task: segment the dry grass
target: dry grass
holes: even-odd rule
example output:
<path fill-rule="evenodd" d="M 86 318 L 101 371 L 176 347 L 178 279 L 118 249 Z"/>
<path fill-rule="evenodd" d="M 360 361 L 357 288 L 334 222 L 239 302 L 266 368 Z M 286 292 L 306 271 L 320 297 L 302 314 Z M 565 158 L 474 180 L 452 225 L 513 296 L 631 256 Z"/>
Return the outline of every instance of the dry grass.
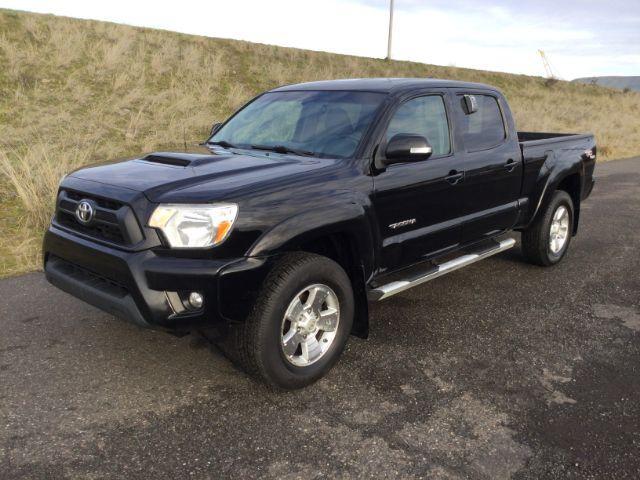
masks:
<path fill-rule="evenodd" d="M 12 151 L 7 154 L 0 151 L 0 176 L 4 177 L 4 183 L 15 196 L 13 208 L 8 210 L 13 217 L 13 221 L 3 222 L 7 227 L 13 223 L 13 232 L 8 228 L 0 237 L 0 265 L 3 275 L 22 271 L 26 268 L 33 269 L 40 261 L 40 236 L 37 232 L 43 232 L 51 218 L 50 203 L 57 193 L 58 183 L 64 173 L 86 164 L 91 156 L 90 150 L 78 149 L 52 150 L 42 142 L 31 146 L 25 146 L 18 151 Z M 12 249 L 7 242 L 8 237 L 12 237 Z M 15 219 L 17 210 L 16 203 L 19 207 L 20 215 Z M 13 258 L 7 260 L 2 253 L 6 253 Z"/>
<path fill-rule="evenodd" d="M 135 155 L 149 150 L 189 148 L 204 138 L 212 122 L 221 120 L 256 93 L 286 83 L 332 78 L 394 76 L 438 77 L 490 83 L 502 89 L 510 101 L 520 130 L 595 132 L 603 159 L 633 156 L 640 152 L 640 95 L 585 85 L 560 82 L 550 85 L 541 78 L 404 62 L 395 62 L 298 50 L 238 41 L 205 38 L 104 23 L 0 10 L 0 276 L 39 268 L 39 248 L 42 232 L 50 215 L 58 179 L 70 169 L 88 162 Z"/>
<path fill-rule="evenodd" d="M 25 146 L 20 153 L 14 151 L 8 155 L 0 151 L 0 173 L 4 176 L 15 193 L 25 213 L 29 218 L 29 222 L 43 229 L 48 225 L 51 215 L 50 209 L 43 208 L 43 201 L 47 201 L 55 197 L 60 179 L 64 173 L 79 167 L 87 162 L 91 156 L 89 151 L 77 149 L 71 150 L 53 151 L 46 145 L 41 143 L 31 146 Z"/>

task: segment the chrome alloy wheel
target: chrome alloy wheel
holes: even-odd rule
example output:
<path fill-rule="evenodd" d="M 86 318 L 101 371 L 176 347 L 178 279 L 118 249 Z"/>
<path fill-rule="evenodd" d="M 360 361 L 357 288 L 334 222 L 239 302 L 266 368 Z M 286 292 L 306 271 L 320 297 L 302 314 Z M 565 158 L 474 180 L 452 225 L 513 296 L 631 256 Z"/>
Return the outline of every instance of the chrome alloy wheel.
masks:
<path fill-rule="evenodd" d="M 310 365 L 319 360 L 329 349 L 335 339 L 340 318 L 340 311 L 338 297 L 331 288 L 323 284 L 313 284 L 300 291 L 289 304 L 282 321 L 281 332 L 281 346 L 285 356 L 291 364 L 302 367 Z"/>
<path fill-rule="evenodd" d="M 550 229 L 549 244 L 550 251 L 554 254 L 561 252 L 567 241 L 569 234 L 569 212 L 566 206 L 560 205 L 556 210 L 553 215 Z"/>

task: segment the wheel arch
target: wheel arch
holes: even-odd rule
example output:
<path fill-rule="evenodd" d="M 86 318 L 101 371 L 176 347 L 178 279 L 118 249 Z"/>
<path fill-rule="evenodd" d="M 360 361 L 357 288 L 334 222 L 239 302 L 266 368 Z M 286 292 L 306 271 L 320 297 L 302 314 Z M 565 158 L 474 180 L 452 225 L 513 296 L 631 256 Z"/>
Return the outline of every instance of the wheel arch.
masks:
<path fill-rule="evenodd" d="M 573 218 L 572 233 L 574 236 L 577 234 L 579 221 L 582 186 L 582 177 L 579 172 L 574 172 L 563 177 L 561 181 L 559 181 L 555 190 L 559 190 L 567 192 L 572 199 L 574 212 Z"/>
<path fill-rule="evenodd" d="M 353 235 L 343 231 L 324 235 L 314 238 L 296 246 L 295 250 L 321 255 L 333 260 L 343 268 L 351 281 L 354 294 L 354 304 L 355 308 L 352 334 L 361 338 L 367 338 L 369 326 L 368 317 L 368 303 L 366 291 L 366 279 L 365 268 L 361 260 L 363 253 Z"/>
<path fill-rule="evenodd" d="M 374 241 L 367 210 L 360 204 L 350 199 L 324 206 L 319 206 L 310 211 L 291 217 L 275 226 L 263 235 L 250 250 L 249 256 L 272 256 L 276 257 L 285 253 L 299 251 L 323 255 L 335 261 L 343 268 L 351 280 L 354 293 L 355 313 L 352 334 L 365 339 L 368 335 L 368 302 L 366 292 L 366 285 L 374 269 L 375 255 Z"/>
<path fill-rule="evenodd" d="M 546 180 L 540 188 L 539 201 L 528 222 L 517 230 L 524 230 L 533 224 L 540 215 L 545 211 L 552 199 L 554 192 L 559 190 L 567 192 L 572 199 L 574 210 L 572 230 L 572 235 L 576 236 L 578 229 L 582 187 L 584 176 L 579 164 L 565 170 L 553 169 L 547 176 Z"/>

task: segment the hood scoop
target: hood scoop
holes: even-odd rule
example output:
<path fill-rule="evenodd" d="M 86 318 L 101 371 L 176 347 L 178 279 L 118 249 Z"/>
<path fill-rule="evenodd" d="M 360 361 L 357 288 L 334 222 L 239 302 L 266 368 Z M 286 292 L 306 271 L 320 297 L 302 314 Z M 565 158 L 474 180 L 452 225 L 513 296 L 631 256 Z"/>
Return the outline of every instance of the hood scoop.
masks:
<path fill-rule="evenodd" d="M 216 155 L 190 154 L 184 153 L 162 152 L 155 152 L 147 155 L 140 159 L 147 162 L 183 167 L 192 166 L 196 166 L 213 161 L 222 159 L 223 157 Z"/>

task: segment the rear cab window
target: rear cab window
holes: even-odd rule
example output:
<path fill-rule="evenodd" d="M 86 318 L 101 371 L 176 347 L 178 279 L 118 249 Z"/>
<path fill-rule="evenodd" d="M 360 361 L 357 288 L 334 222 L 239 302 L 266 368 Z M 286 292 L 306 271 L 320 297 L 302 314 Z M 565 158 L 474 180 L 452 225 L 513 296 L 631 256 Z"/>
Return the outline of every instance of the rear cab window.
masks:
<path fill-rule="evenodd" d="M 470 114 L 466 114 L 463 107 L 464 99 L 462 94 L 457 96 L 456 108 L 460 108 L 459 123 L 459 127 L 466 150 L 470 152 L 485 150 L 501 145 L 506 139 L 506 131 L 503 116 L 497 98 L 491 95 L 477 94 L 470 94 L 476 99 L 477 105 L 477 111 Z"/>

